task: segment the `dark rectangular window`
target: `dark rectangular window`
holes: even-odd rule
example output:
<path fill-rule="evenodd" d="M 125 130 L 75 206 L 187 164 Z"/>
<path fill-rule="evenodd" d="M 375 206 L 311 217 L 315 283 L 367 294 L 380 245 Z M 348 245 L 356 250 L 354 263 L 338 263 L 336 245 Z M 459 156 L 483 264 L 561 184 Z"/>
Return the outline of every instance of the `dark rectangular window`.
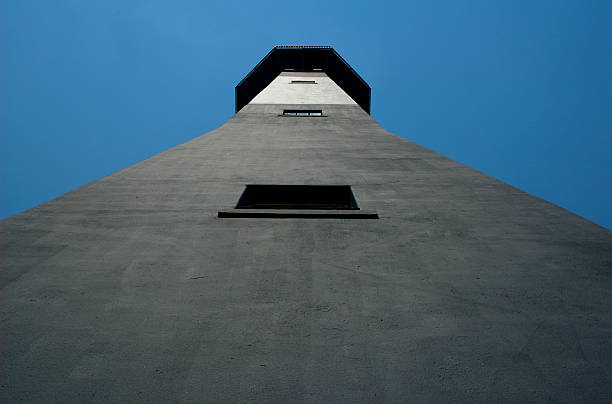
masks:
<path fill-rule="evenodd" d="M 349 185 L 247 185 L 245 190 L 236 205 L 236 209 L 292 209 L 315 210 L 360 210 Z"/>
<path fill-rule="evenodd" d="M 291 79 L 290 84 L 317 84 L 315 80 L 292 80 Z"/>
<path fill-rule="evenodd" d="M 293 218 L 312 219 L 378 219 L 377 211 L 360 209 L 349 185 L 247 185 L 241 196 L 235 208 L 218 211 L 218 218 L 254 218 L 289 219 Z"/>
<path fill-rule="evenodd" d="M 284 110 L 283 113 L 284 116 L 323 116 L 322 111 L 323 110 Z"/>

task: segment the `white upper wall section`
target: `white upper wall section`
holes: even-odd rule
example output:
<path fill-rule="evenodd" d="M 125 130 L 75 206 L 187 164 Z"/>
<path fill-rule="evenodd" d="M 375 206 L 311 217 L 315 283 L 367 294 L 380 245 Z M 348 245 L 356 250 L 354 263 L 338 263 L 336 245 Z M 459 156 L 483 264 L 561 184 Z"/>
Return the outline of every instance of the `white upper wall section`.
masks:
<path fill-rule="evenodd" d="M 355 101 L 349 96 L 332 80 L 325 73 L 319 72 L 283 72 L 277 77 L 263 90 L 251 100 L 250 104 L 352 104 L 356 105 Z M 298 83 L 290 83 L 293 81 L 314 81 L 316 84 Z"/>

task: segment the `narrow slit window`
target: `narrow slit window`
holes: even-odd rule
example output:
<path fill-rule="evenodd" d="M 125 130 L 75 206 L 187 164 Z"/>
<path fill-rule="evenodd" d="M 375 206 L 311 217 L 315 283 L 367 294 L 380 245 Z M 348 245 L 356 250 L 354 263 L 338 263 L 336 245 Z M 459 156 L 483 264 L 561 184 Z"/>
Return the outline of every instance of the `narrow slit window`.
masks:
<path fill-rule="evenodd" d="M 317 84 L 315 80 L 292 80 L 291 79 L 290 84 Z"/>
<path fill-rule="evenodd" d="M 283 113 L 284 116 L 319 116 L 319 117 L 323 116 L 322 111 L 323 110 L 284 110 Z"/>

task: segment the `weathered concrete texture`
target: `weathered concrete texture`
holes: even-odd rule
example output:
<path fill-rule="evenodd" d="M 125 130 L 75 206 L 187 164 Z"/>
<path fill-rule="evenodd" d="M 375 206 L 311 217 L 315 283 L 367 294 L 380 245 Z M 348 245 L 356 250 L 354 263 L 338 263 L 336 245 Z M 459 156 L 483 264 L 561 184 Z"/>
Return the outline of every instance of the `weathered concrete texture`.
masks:
<path fill-rule="evenodd" d="M 1 357 L 0 402 L 573 402 L 610 402 L 612 314 L 612 233 L 586 220 L 384 131 L 357 105 L 320 106 L 329 118 L 278 117 L 283 105 L 249 105 L 219 129 L 2 222 Z M 217 211 L 233 207 L 246 183 L 281 184 L 351 184 L 360 206 L 377 210 L 379 220 L 216 218 Z"/>

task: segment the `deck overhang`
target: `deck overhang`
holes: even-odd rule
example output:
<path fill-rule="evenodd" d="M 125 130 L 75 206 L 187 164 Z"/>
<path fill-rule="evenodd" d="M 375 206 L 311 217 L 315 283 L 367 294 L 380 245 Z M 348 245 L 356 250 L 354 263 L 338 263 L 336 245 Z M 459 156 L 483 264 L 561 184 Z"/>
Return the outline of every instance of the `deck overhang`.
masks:
<path fill-rule="evenodd" d="M 235 111 L 238 112 L 266 87 L 283 71 L 310 72 L 324 72 L 340 87 L 365 111 L 369 114 L 370 110 L 371 90 L 369 86 L 359 75 L 332 47 L 322 46 L 276 46 L 263 58 L 235 88 Z"/>

